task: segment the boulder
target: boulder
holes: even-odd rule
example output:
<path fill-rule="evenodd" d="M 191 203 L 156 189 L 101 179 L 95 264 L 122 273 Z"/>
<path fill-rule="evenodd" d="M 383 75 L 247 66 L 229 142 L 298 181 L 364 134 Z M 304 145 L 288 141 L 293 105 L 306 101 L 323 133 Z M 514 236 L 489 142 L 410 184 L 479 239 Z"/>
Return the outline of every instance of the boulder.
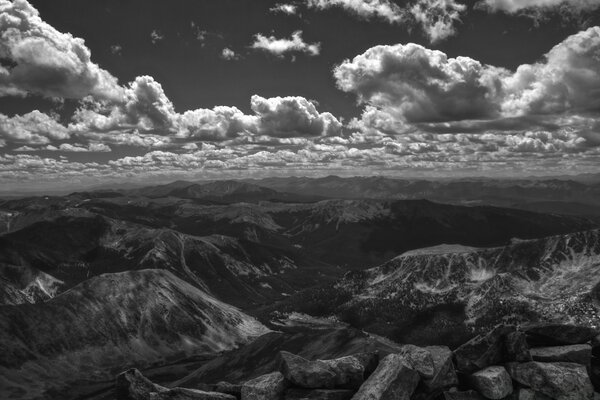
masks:
<path fill-rule="evenodd" d="M 232 395 L 237 397 L 238 399 L 241 395 L 241 384 L 233 384 L 228 382 L 222 381 L 213 385 L 212 391 L 224 393 Z"/>
<path fill-rule="evenodd" d="M 443 392 L 443 398 L 446 400 L 484 400 L 486 399 L 475 390 L 461 391 L 453 390 L 455 391 L 447 391 Z"/>
<path fill-rule="evenodd" d="M 169 389 L 165 387 L 155 384 L 142 375 L 140 371 L 136 369 L 131 369 L 118 375 L 116 380 L 115 393 L 116 400 L 149 400 L 147 399 L 157 400 L 236 400 L 236 397 L 227 394 L 194 389 L 180 388 Z"/>
<path fill-rule="evenodd" d="M 237 400 L 235 396 L 230 395 L 222 393 L 214 392 L 210 392 L 194 389 L 182 388 L 176 387 L 178 388 L 169 389 L 167 392 L 163 393 L 156 397 L 151 397 L 152 400 Z"/>
<path fill-rule="evenodd" d="M 504 367 L 500 366 L 491 366 L 476 372 L 471 375 L 470 380 L 473 388 L 475 389 L 486 398 L 496 400 L 502 399 L 512 393 L 513 391 L 512 379 Z"/>
<path fill-rule="evenodd" d="M 596 391 L 600 391 L 600 365 L 596 365 L 593 363 L 590 368 L 589 371 L 589 375 L 592 383 Z"/>
<path fill-rule="evenodd" d="M 452 352 L 447 346 L 430 346 L 424 348 L 430 353 L 432 357 L 434 368 L 434 372 L 432 377 L 427 379 L 422 380 L 424 386 L 428 392 L 447 387 L 458 385 L 458 380 L 452 360 Z"/>
<path fill-rule="evenodd" d="M 526 333 L 528 342 L 530 347 L 553 346 L 583 344 L 591 341 L 599 333 L 594 329 L 589 327 L 583 326 L 565 324 L 545 323 L 543 324 L 536 324 L 525 326 L 521 329 Z"/>
<path fill-rule="evenodd" d="M 595 357 L 599 357 L 600 359 L 600 335 L 598 335 L 591 339 L 592 353 L 592 355 Z"/>
<path fill-rule="evenodd" d="M 418 372 L 421 376 L 423 378 L 431 379 L 434 374 L 434 364 L 432 354 L 425 349 L 411 344 L 407 344 L 402 346 L 401 350 L 397 353 L 404 357 L 412 368 Z"/>
<path fill-rule="evenodd" d="M 335 374 L 335 386 L 339 388 L 358 389 L 364 381 L 364 366 L 355 356 L 348 356 L 329 360 L 320 360 L 330 367 Z"/>
<path fill-rule="evenodd" d="M 559 346 L 547 347 L 531 348 L 530 353 L 534 361 L 547 362 L 569 362 L 576 363 L 588 366 L 590 365 L 592 348 L 590 344 L 579 344 L 577 345 Z"/>
<path fill-rule="evenodd" d="M 516 400 L 552 400 L 551 398 L 544 394 L 533 390 L 528 388 L 522 388 L 518 390 Z"/>
<path fill-rule="evenodd" d="M 283 375 L 279 372 L 273 372 L 250 380 L 244 383 L 241 388 L 241 400 L 278 400 L 282 399 L 287 385 L 287 383 Z"/>
<path fill-rule="evenodd" d="M 134 368 L 135 369 L 130 369 L 118 375 L 116 379 L 115 390 L 116 400 L 143 400 L 147 399 L 150 393 L 162 393 L 169 390 L 166 388 L 155 384 L 148 379 L 138 370 Z"/>
<path fill-rule="evenodd" d="M 364 379 L 367 379 L 374 371 L 377 367 L 379 362 L 379 354 L 378 350 L 373 352 L 366 352 L 354 354 L 352 355 L 363 365 L 364 371 Z"/>
<path fill-rule="evenodd" d="M 352 398 L 354 391 L 346 389 L 335 389 L 331 390 L 325 389 L 288 389 L 285 393 L 285 400 L 348 400 Z"/>
<path fill-rule="evenodd" d="M 581 400 L 593 398 L 593 388 L 585 366 L 579 364 L 559 362 L 555 363 L 545 363 L 534 361 L 524 363 L 507 363 L 507 369 L 511 377 L 519 383 L 544 394 L 556 400 Z"/>
<path fill-rule="evenodd" d="M 419 373 L 410 367 L 403 356 L 396 354 L 390 354 L 381 360 L 377 368 L 363 384 L 358 391 L 352 398 L 352 400 L 409 400 L 419 382 Z"/>
<path fill-rule="evenodd" d="M 512 326 L 498 326 L 486 335 L 479 335 L 470 340 L 459 347 L 454 351 L 454 357 L 457 369 L 462 372 L 469 374 L 484 368 L 488 366 L 502 364 L 504 360 L 504 355 L 505 351 L 504 347 L 505 338 L 509 333 L 513 332 L 517 329 Z"/>
<path fill-rule="evenodd" d="M 529 348 L 527 341 L 526 334 L 521 331 L 515 331 L 507 334 L 504 339 L 504 361 L 509 362 L 513 361 L 520 362 L 525 362 L 532 361 Z"/>
<path fill-rule="evenodd" d="M 326 363 L 320 360 L 310 361 L 301 357 L 285 351 L 279 352 L 279 359 L 278 363 L 280 371 L 286 379 L 294 385 L 305 388 L 334 388 L 336 381 L 336 375 L 332 368 Z"/>

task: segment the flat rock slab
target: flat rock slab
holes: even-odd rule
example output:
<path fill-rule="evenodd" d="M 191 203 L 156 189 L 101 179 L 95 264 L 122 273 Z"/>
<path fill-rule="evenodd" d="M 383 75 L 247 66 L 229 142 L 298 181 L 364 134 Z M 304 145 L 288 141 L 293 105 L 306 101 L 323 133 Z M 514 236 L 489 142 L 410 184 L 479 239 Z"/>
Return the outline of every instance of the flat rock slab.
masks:
<path fill-rule="evenodd" d="M 283 375 L 279 372 L 274 372 L 269 374 L 263 375 L 248 381 L 243 384 L 241 390 L 241 400 L 278 400 L 282 399 L 287 385 L 287 383 Z"/>
<path fill-rule="evenodd" d="M 334 388 L 336 383 L 336 374 L 331 366 L 320 360 L 310 361 L 301 357 L 282 350 L 279 354 L 279 359 L 278 363 L 280 371 L 287 380 L 294 385 L 304 388 Z"/>
<path fill-rule="evenodd" d="M 285 393 L 284 400 L 347 400 L 351 399 L 355 392 L 353 390 L 343 389 L 335 389 L 331 390 L 321 389 L 288 389 Z"/>
<path fill-rule="evenodd" d="M 519 383 L 544 394 L 556 400 L 582 400 L 593 399 L 593 395 L 594 391 L 585 366 L 579 364 L 559 362 L 555 363 L 546 363 L 534 361 L 525 363 L 509 363 L 506 368 L 512 378 Z"/>
<path fill-rule="evenodd" d="M 485 397 L 494 400 L 499 400 L 504 398 L 513 392 L 512 379 L 504 367 L 500 366 L 491 366 L 476 372 L 471 375 L 470 380 L 472 387 Z"/>
<path fill-rule="evenodd" d="M 398 354 L 390 354 L 381 360 L 377 368 L 363 384 L 358 391 L 352 398 L 352 400 L 409 400 L 419 382 L 420 378 L 419 373 L 410 367 L 404 357 Z"/>
<path fill-rule="evenodd" d="M 576 345 L 558 346 L 534 348 L 530 349 L 530 353 L 534 361 L 547 362 L 569 362 L 581 364 L 586 366 L 590 365 L 592 354 L 592 346 L 588 344 L 580 344 Z"/>
<path fill-rule="evenodd" d="M 527 336 L 527 341 L 531 347 L 542 346 L 555 346 L 564 345 L 583 344 L 591 341 L 594 337 L 598 335 L 598 331 L 592 328 L 584 326 L 561 324 L 537 324 L 521 327 Z"/>

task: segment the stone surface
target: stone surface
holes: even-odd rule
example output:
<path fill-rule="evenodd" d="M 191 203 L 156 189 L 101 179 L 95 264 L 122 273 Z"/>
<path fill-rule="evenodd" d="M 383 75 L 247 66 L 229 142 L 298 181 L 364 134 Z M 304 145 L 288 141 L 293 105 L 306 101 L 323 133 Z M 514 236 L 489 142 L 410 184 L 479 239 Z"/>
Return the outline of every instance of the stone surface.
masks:
<path fill-rule="evenodd" d="M 475 389 L 486 398 L 496 400 L 502 399 L 512 393 L 513 391 L 512 379 L 504 367 L 500 366 L 491 366 L 476 372 L 471 375 L 470 380 L 473 388 Z"/>
<path fill-rule="evenodd" d="M 364 381 L 364 366 L 355 356 L 348 356 L 329 360 L 320 360 L 330 367 L 335 374 L 335 386 L 339 388 L 358 389 Z"/>
<path fill-rule="evenodd" d="M 555 363 L 545 363 L 533 361 L 525 363 L 511 363 L 507 364 L 507 369 L 511 377 L 516 381 L 534 390 L 542 393 L 556 400 L 584 400 L 593 398 L 593 388 L 585 366 L 579 364 L 559 362 Z"/>
<path fill-rule="evenodd" d="M 543 346 L 549 346 L 568 345 L 588 343 L 599 333 L 594 329 L 589 327 L 563 324 L 554 324 L 548 323 L 546 324 L 538 324 L 526 326 L 522 328 L 526 335 L 530 347 Z"/>
<path fill-rule="evenodd" d="M 600 335 L 598 335 L 591 339 L 592 353 L 592 355 L 595 357 L 599 357 L 600 359 Z"/>
<path fill-rule="evenodd" d="M 216 392 L 219 392 L 228 394 L 233 395 L 239 398 L 241 395 L 241 384 L 234 384 L 227 382 L 221 381 L 223 382 L 219 382 L 213 386 L 212 390 Z"/>
<path fill-rule="evenodd" d="M 552 400 L 551 398 L 544 394 L 533 390 L 528 388 L 520 388 L 517 393 L 516 400 Z"/>
<path fill-rule="evenodd" d="M 452 359 L 452 352 L 447 346 L 430 346 L 424 348 L 431 354 L 434 366 L 434 372 L 432 378 L 422 380 L 424 386 L 428 392 L 447 387 L 458 385 L 458 380 Z"/>
<path fill-rule="evenodd" d="M 282 350 L 279 354 L 279 359 L 278 363 L 280 371 L 286 379 L 294 385 L 305 388 L 334 388 L 336 381 L 336 375 L 332 368 L 327 364 L 320 360 L 310 361 L 298 356 Z"/>
<path fill-rule="evenodd" d="M 284 376 L 279 372 L 274 372 L 253 379 L 246 382 L 242 385 L 241 392 L 241 400 L 282 400 L 287 385 Z"/>
<path fill-rule="evenodd" d="M 593 362 L 589 370 L 589 375 L 592 383 L 596 391 L 600 391 L 600 365 L 594 365 L 594 363 Z"/>
<path fill-rule="evenodd" d="M 474 390 L 462 391 L 458 391 L 447 391 L 443 392 L 443 399 L 446 400 L 485 400 L 485 398 L 476 391 Z"/>
<path fill-rule="evenodd" d="M 557 346 L 549 347 L 531 348 L 530 353 L 534 361 L 549 362 L 572 362 L 589 366 L 591 361 L 591 355 L 592 347 L 588 344 L 577 344 L 579 345 Z"/>
<path fill-rule="evenodd" d="M 419 382 L 420 378 L 419 373 L 411 368 L 406 361 L 403 356 L 396 354 L 390 354 L 381 360 L 377 368 L 363 384 L 358 391 L 352 398 L 352 400 L 409 400 Z"/>
<path fill-rule="evenodd" d="M 456 364 L 456 368 L 460 371 L 466 373 L 472 373 L 491 365 L 501 364 L 504 360 L 504 339 L 509 333 L 513 332 L 517 329 L 512 326 L 498 326 L 486 335 L 479 335 L 475 337 L 459 347 L 454 352 L 454 356 Z"/>
<path fill-rule="evenodd" d="M 504 358 L 506 362 L 514 361 L 519 362 L 527 362 L 532 360 L 529 347 L 527 343 L 526 334 L 521 331 L 515 331 L 507 334 L 504 339 Z"/>
<path fill-rule="evenodd" d="M 374 371 L 377 367 L 379 362 L 379 353 L 376 351 L 372 352 L 366 352 L 354 354 L 352 355 L 363 365 L 364 371 L 364 379 L 367 379 Z"/>
<path fill-rule="evenodd" d="M 352 398 L 354 391 L 346 389 L 335 389 L 331 390 L 325 389 L 288 389 L 285 393 L 285 400 L 300 400 L 304 399 L 309 400 L 348 400 Z"/>
<path fill-rule="evenodd" d="M 432 378 L 434 374 L 434 365 L 431 353 L 425 349 L 411 344 L 408 344 L 403 346 L 398 354 L 402 355 L 408 362 L 410 366 L 420 374 L 422 378 Z"/>
<path fill-rule="evenodd" d="M 116 380 L 115 391 L 115 396 L 117 400 L 168 400 L 236 400 L 235 396 L 222 393 L 183 388 L 175 388 L 171 389 L 155 384 L 142 375 L 140 371 L 136 369 L 130 369 L 118 375 Z"/>

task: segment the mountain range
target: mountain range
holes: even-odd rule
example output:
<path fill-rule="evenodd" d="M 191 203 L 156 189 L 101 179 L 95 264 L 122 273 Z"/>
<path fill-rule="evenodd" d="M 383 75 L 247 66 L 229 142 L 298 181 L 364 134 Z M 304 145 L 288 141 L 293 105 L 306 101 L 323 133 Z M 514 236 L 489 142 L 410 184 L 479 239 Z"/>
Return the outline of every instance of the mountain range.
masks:
<path fill-rule="evenodd" d="M 150 187 L 73 192 L 69 195 L 11 198 L 0 203 L 0 395 L 16 398 L 97 398 L 107 398 L 112 376 L 130 366 L 141 368 L 161 384 L 197 383 L 219 377 L 241 379 L 270 368 L 267 355 L 282 349 L 310 356 L 319 349 L 332 358 L 365 349 L 391 351 L 397 343 L 456 345 L 499 322 L 568 320 L 578 324 L 600 325 L 597 306 L 600 265 L 600 220 L 594 210 L 598 205 L 597 184 L 554 180 L 536 181 L 407 181 L 384 178 L 296 178 L 275 178 L 258 181 L 177 182 Z"/>

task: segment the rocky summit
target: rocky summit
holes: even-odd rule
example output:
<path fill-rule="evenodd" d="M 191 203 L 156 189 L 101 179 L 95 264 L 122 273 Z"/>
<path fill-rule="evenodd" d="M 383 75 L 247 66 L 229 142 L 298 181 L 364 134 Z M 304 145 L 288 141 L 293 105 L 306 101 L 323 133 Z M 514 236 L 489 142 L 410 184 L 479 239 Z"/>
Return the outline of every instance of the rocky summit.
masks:
<path fill-rule="evenodd" d="M 600 396 L 595 390 L 600 390 L 600 373 L 593 366 L 600 365 L 600 360 L 591 354 L 598 346 L 596 337 L 599 333 L 584 326 L 552 324 L 536 324 L 535 335 L 528 335 L 532 328 L 508 325 L 498 326 L 489 332 L 473 338 L 453 351 L 443 346 L 420 347 L 412 345 L 398 345 L 390 352 L 358 353 L 332 359 L 310 359 L 282 350 L 272 360 L 258 359 L 264 363 L 269 363 L 275 369 L 250 379 L 229 383 L 197 383 L 188 388 L 179 387 L 167 388 L 153 383 L 136 370 L 127 370 L 116 377 L 115 392 L 117 400 L 165 399 L 198 400 L 236 399 L 241 400 L 298 400 L 303 399 L 326 400 L 494 400 L 592 400 Z M 580 343 L 571 346 L 551 345 L 539 347 L 539 337 L 544 337 L 547 342 L 557 343 L 564 339 L 563 332 L 572 332 L 572 340 Z"/>

